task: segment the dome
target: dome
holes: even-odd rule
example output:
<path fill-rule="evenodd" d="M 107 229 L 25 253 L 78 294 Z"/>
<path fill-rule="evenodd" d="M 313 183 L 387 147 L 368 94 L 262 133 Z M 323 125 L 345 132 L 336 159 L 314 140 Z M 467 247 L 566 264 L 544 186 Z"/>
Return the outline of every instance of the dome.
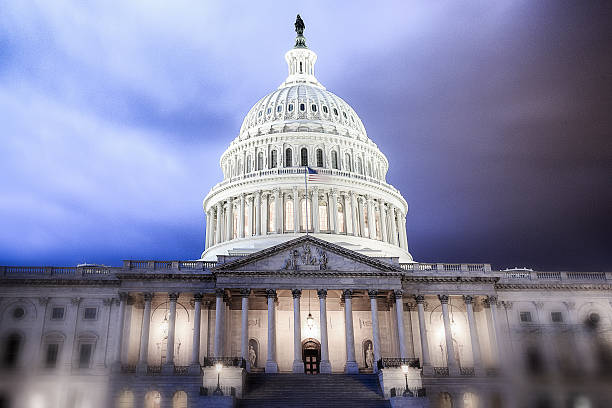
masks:
<path fill-rule="evenodd" d="M 255 103 L 245 117 L 238 135 L 223 153 L 219 161 L 224 179 L 213 186 L 202 202 L 206 216 L 206 240 L 201 259 L 213 261 L 219 256 L 235 256 L 251 253 L 307 234 L 372 257 L 395 258 L 402 262 L 413 262 L 409 252 L 405 226 L 408 206 L 400 192 L 385 181 L 389 165 L 386 157 L 368 136 L 360 118 L 347 102 L 324 87 L 315 76 L 316 53 L 306 47 L 305 37 L 298 31 L 295 46 L 285 54 L 289 75 L 278 88 Z"/>
<path fill-rule="evenodd" d="M 246 116 L 241 126 L 239 140 L 263 133 L 263 130 L 271 127 L 306 123 L 319 125 L 323 133 L 331 133 L 345 135 L 360 140 L 367 140 L 367 134 L 364 126 L 360 118 L 350 105 L 337 95 L 320 87 L 304 84 L 296 84 L 282 87 L 260 99 L 250 110 Z"/>

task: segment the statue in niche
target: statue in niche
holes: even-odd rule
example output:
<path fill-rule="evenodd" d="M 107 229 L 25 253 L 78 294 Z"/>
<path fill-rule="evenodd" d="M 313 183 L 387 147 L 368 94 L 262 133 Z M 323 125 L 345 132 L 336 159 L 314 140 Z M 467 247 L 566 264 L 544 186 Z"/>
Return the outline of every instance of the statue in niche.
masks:
<path fill-rule="evenodd" d="M 373 368 L 374 366 L 374 355 L 372 342 L 370 340 L 365 340 L 364 344 L 365 363 L 367 368 Z"/>
<path fill-rule="evenodd" d="M 249 339 L 249 344 L 248 357 L 251 368 L 255 368 L 257 367 L 258 351 L 258 344 L 256 340 L 254 339 Z"/>

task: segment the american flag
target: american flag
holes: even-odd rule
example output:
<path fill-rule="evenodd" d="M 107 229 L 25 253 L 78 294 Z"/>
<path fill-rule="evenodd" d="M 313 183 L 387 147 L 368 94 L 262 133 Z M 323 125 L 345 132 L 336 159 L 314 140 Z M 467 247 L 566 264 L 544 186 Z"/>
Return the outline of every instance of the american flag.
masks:
<path fill-rule="evenodd" d="M 306 167 L 307 181 L 310 182 L 328 182 L 329 180 L 329 176 L 318 173 L 317 170 L 315 170 L 309 167 Z"/>

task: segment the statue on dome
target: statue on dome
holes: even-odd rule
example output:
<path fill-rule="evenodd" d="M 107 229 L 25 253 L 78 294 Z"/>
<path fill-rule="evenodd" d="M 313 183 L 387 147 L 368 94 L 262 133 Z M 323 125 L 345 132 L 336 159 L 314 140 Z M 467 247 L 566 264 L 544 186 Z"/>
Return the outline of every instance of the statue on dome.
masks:
<path fill-rule="evenodd" d="M 295 30 L 298 35 L 301 36 L 303 35 L 303 32 L 305 28 L 305 25 L 302 19 L 299 14 L 298 14 L 296 18 L 295 25 Z"/>

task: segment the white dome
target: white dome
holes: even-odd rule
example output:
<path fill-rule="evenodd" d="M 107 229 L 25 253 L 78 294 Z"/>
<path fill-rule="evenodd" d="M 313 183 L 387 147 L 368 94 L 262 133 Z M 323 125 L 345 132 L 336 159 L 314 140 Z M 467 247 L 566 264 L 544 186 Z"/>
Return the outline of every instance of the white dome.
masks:
<path fill-rule="evenodd" d="M 239 139 L 244 139 L 262 132 L 262 128 L 267 128 L 271 126 L 307 123 L 310 125 L 319 124 L 321 133 L 346 134 L 358 140 L 367 141 L 367 133 L 361 120 L 351 106 L 338 96 L 331 92 L 316 86 L 301 84 L 283 87 L 263 97 L 250 109 L 241 126 Z"/>

